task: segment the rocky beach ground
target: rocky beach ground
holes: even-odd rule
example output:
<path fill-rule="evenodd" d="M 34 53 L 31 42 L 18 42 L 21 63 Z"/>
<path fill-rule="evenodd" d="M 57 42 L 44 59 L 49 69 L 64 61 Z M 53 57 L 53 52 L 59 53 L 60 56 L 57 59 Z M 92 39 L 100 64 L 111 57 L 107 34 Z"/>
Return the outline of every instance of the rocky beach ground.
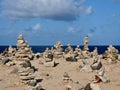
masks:
<path fill-rule="evenodd" d="M 93 52 L 89 52 L 88 43 L 88 37 L 85 37 L 84 42 L 84 48 L 82 51 L 78 45 L 74 51 L 70 44 L 68 44 L 68 46 L 64 52 L 63 51 L 61 42 L 57 42 L 51 49 L 46 48 L 46 50 L 42 53 L 33 53 L 27 42 L 27 41 L 24 40 L 23 35 L 19 35 L 18 37 L 17 48 L 12 48 L 12 46 L 11 46 L 2 53 L 0 55 L 0 90 L 120 90 L 120 77 L 119 79 L 120 71 L 120 55 L 117 49 L 110 45 L 104 53 L 100 55 L 98 55 L 97 51 L 97 47 Z"/>
<path fill-rule="evenodd" d="M 45 90 L 65 90 L 65 86 L 62 80 L 64 72 L 68 72 L 69 76 L 76 82 L 79 81 L 82 86 L 84 86 L 88 83 L 92 82 L 94 73 L 93 72 L 87 73 L 89 72 L 80 72 L 79 65 L 79 63 L 77 62 L 67 62 L 63 60 L 55 60 L 60 64 L 53 68 L 54 67 L 51 67 L 49 68 L 42 65 L 40 65 L 38 61 L 32 61 L 32 64 L 38 68 L 37 75 L 40 75 L 43 79 L 40 84 L 44 87 Z M 9 67 L 1 65 L 0 68 L 0 90 L 23 90 L 28 87 L 26 86 L 28 85 L 23 84 L 19 82 L 19 78 L 18 76 L 14 74 L 10 74 L 11 70 L 16 66 Z M 110 82 L 109 83 L 105 83 L 101 82 L 97 84 L 100 86 L 101 90 L 119 90 L 120 88 L 120 80 L 119 76 L 120 74 L 120 62 L 116 63 L 117 64 L 112 64 L 110 65 L 105 63 L 103 59 L 102 61 L 106 69 L 106 76 L 108 76 L 110 80 Z M 49 76 L 46 75 L 49 74 Z"/>

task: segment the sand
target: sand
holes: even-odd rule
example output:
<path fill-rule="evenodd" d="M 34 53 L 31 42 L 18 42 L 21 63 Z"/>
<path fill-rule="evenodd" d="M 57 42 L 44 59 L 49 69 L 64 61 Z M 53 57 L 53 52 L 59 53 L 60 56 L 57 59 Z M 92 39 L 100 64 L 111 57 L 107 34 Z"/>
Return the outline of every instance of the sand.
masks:
<path fill-rule="evenodd" d="M 39 60 L 35 60 L 31 61 L 32 65 L 36 67 L 39 70 L 35 72 L 35 74 L 42 77 L 43 79 L 40 83 L 45 90 L 65 90 L 65 86 L 62 79 L 63 79 L 63 76 L 64 72 L 67 72 L 72 80 L 75 82 L 79 81 L 82 86 L 84 86 L 88 83 L 92 82 L 94 74 L 94 72 L 89 72 L 91 73 L 85 72 L 80 72 L 80 70 L 79 66 L 81 62 L 80 60 L 77 62 L 68 62 L 63 59 L 56 59 L 55 62 L 59 64 L 56 65 L 56 67 L 45 67 L 44 65 L 40 64 L 39 65 Z M 13 70 L 13 68 L 17 66 L 14 66 L 9 67 L 1 65 L 0 68 L 0 90 L 23 90 L 28 86 L 19 82 L 20 79 L 19 79 L 18 75 L 9 73 Z M 101 60 L 105 68 L 106 72 L 105 71 L 106 76 L 110 79 L 110 81 L 109 83 L 105 83 L 101 82 L 97 84 L 100 86 L 101 90 L 120 90 L 120 62 L 118 62 L 114 64 L 107 64 L 105 60 Z M 49 74 L 47 77 L 46 74 Z"/>

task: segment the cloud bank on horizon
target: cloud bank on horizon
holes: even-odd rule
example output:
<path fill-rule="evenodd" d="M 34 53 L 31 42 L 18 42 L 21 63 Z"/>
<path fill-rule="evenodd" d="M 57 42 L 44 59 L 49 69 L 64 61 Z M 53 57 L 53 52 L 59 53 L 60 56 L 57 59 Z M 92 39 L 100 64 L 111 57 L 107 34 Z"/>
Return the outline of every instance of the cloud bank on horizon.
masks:
<path fill-rule="evenodd" d="M 4 0 L 1 4 L 1 5 L 3 9 L 1 13 L 2 16 L 7 17 L 10 19 L 20 19 L 37 18 L 42 18 L 56 20 L 71 21 L 75 20 L 81 15 L 88 15 L 92 13 L 93 11 L 91 6 L 85 7 L 84 8 L 84 4 L 85 0 L 81 0 L 78 2 L 77 0 L 76 2 L 72 0 Z"/>

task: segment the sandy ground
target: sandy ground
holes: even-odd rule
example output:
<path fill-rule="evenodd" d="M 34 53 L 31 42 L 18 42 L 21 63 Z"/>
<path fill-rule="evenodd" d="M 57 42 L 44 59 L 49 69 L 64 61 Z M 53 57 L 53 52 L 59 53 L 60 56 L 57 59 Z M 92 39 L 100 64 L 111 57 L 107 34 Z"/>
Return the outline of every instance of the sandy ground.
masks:
<path fill-rule="evenodd" d="M 39 61 L 37 60 L 31 61 L 32 65 L 36 67 L 39 70 L 34 73 L 42 77 L 43 79 L 40 83 L 45 90 L 65 90 L 64 84 L 63 84 L 62 80 L 64 72 L 66 72 L 68 73 L 70 77 L 74 82 L 79 81 L 81 85 L 85 86 L 86 84 L 91 82 L 93 79 L 94 73 L 92 72 L 89 73 L 85 72 L 80 72 L 79 66 L 81 62 L 82 61 L 74 62 L 66 62 L 65 60 L 61 59 L 56 59 L 55 62 L 59 64 L 55 67 L 46 67 L 43 65 L 39 64 Z M 15 74 L 10 74 L 10 73 L 13 69 L 15 66 L 8 67 L 6 66 L 1 65 L 0 68 L 0 90 L 23 90 L 28 86 L 20 83 L 19 82 L 19 77 Z M 105 60 L 102 60 L 102 62 L 106 70 L 106 75 L 110 80 L 110 82 L 108 83 L 98 83 L 98 84 L 101 88 L 101 90 L 120 90 L 120 62 L 118 62 L 114 64 L 107 64 Z M 49 74 L 49 76 L 44 76 L 47 74 Z"/>

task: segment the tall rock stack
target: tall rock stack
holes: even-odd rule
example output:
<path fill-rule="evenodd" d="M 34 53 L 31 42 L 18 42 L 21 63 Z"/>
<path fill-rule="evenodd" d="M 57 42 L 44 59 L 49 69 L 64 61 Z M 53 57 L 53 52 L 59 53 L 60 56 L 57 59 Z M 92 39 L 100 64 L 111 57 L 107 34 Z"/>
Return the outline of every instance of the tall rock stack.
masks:
<path fill-rule="evenodd" d="M 18 37 L 17 44 L 17 51 L 15 55 L 17 58 L 28 59 L 32 59 L 33 58 L 33 54 L 31 49 L 28 44 L 27 41 L 25 41 L 22 34 L 21 33 Z"/>
<path fill-rule="evenodd" d="M 89 51 L 88 44 L 88 37 L 87 35 L 84 39 L 84 46 L 83 50 L 85 51 Z"/>

